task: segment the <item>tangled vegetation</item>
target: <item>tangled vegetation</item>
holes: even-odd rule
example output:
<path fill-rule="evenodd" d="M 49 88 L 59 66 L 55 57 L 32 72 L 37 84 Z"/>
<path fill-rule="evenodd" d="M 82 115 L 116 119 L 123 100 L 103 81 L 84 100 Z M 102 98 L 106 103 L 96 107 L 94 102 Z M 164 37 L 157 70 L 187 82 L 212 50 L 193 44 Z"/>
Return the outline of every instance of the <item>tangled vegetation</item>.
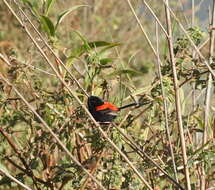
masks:
<path fill-rule="evenodd" d="M 149 39 L 153 46 L 147 43 L 129 7 L 129 3 L 111 0 L 109 5 L 93 1 L 88 4 L 77 1 L 75 5 L 69 1 L 64 2 L 51 0 L 42 1 L 32 0 L 13 1 L 9 2 L 2 0 L 0 4 L 0 140 L 0 190 L 28 189 L 18 184 L 11 176 L 30 189 L 57 189 L 61 190 L 74 189 L 122 189 L 137 190 L 152 189 L 156 190 L 171 189 L 213 189 L 215 185 L 214 160 L 215 155 L 214 142 L 215 134 L 213 85 L 215 64 L 214 52 L 214 30 L 210 28 L 207 32 L 197 26 L 187 27 L 185 32 L 181 32 L 180 25 L 183 21 L 179 22 L 173 32 L 173 39 L 166 37 L 159 25 L 154 29 L 155 17 L 151 16 L 144 1 L 138 3 L 136 10 L 141 16 L 141 8 L 148 11 L 147 19 L 142 21 L 147 33 L 154 30 Z M 112 125 L 96 124 L 86 111 L 87 99 L 89 95 L 96 95 L 119 106 L 135 101 L 141 102 L 143 106 L 121 112 Z M 162 23 L 165 31 L 170 36 L 168 29 L 174 19 L 173 15 L 170 20 L 165 15 L 170 11 L 158 5 L 166 5 L 162 1 L 157 4 L 150 5 Z M 211 17 L 211 28 L 215 27 L 215 21 Z M 87 175 L 87 171 L 99 181 Z M 173 2 L 172 7 L 177 6 Z M 173 69 L 177 71 L 176 76 Z"/>

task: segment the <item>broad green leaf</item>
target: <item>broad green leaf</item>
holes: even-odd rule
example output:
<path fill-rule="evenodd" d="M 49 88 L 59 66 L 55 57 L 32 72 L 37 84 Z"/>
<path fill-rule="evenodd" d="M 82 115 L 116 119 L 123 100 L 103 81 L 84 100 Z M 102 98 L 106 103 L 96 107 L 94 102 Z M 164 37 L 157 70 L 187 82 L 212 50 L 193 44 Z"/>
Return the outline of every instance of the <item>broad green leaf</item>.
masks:
<path fill-rule="evenodd" d="M 142 73 L 131 69 L 120 69 L 122 70 L 118 70 L 113 72 L 108 75 L 108 76 L 112 76 L 124 74 L 137 75 L 142 75 Z"/>
<path fill-rule="evenodd" d="M 43 30 L 50 36 L 55 36 L 55 30 L 54 26 L 52 22 L 49 18 L 45 16 L 41 16 L 40 18 Z"/>
<path fill-rule="evenodd" d="M 95 42 L 90 42 L 88 43 L 91 48 L 98 47 L 100 47 L 112 45 L 112 43 L 104 41 L 93 41 Z"/>
<path fill-rule="evenodd" d="M 64 11 L 59 15 L 58 14 L 57 22 L 55 26 L 55 30 L 56 30 L 58 26 L 62 21 L 65 17 L 73 11 L 81 7 L 91 7 L 88 5 L 76 5 L 78 6 L 74 6 L 69 9 Z"/>
<path fill-rule="evenodd" d="M 106 51 L 111 48 L 122 44 L 118 43 L 114 43 L 103 41 L 98 41 L 88 42 L 85 38 L 85 37 L 81 35 L 78 31 L 74 31 L 79 37 L 84 44 L 79 46 L 78 48 L 74 49 L 72 53 L 69 57 L 69 59 L 71 59 L 79 57 L 84 53 L 94 49 L 95 48 L 104 47 L 105 45 L 105 48 L 104 48 L 97 53 L 98 55 L 98 56 Z M 101 59 L 100 62 L 102 64 L 108 64 L 106 63 L 113 61 L 110 59 Z"/>
<path fill-rule="evenodd" d="M 73 58 L 77 56 L 81 56 L 84 53 L 96 47 L 101 47 L 105 45 L 105 43 L 102 44 L 103 43 L 99 43 L 89 42 L 89 43 L 83 38 L 81 38 L 84 43 L 85 44 L 80 46 L 74 50 L 73 51 L 72 57 L 71 55 L 70 58 L 73 57 Z M 115 46 L 120 45 L 116 43 L 114 44 L 109 43 L 110 45 L 97 53 L 100 54 L 105 53 L 103 52 Z M 104 58 L 104 60 L 100 61 L 104 63 L 108 61 L 109 62 L 113 61 L 109 59 L 107 59 L 105 60 Z M 108 44 L 108 43 L 107 41 L 106 44 Z"/>
<path fill-rule="evenodd" d="M 101 54 L 110 49 L 116 46 L 122 45 L 122 43 L 112 43 L 98 52 L 100 53 L 98 54 Z"/>
<path fill-rule="evenodd" d="M 47 0 L 47 6 L 45 14 L 47 16 L 48 15 L 51 8 L 55 2 L 55 0 Z"/>
<path fill-rule="evenodd" d="M 113 61 L 113 59 L 111 58 L 102 58 L 104 59 L 100 59 L 100 63 L 101 65 L 105 65 Z"/>

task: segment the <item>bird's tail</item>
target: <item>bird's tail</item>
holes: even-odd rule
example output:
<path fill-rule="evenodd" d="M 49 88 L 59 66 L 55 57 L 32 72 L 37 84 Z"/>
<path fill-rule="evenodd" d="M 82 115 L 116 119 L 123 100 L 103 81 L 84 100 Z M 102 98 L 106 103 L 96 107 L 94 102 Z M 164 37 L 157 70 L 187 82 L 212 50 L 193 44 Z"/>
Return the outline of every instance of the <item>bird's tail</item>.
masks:
<path fill-rule="evenodd" d="M 137 103 L 130 103 L 132 104 L 128 104 L 121 107 L 119 107 L 119 111 L 120 110 L 133 106 L 139 106 L 139 104 Z"/>

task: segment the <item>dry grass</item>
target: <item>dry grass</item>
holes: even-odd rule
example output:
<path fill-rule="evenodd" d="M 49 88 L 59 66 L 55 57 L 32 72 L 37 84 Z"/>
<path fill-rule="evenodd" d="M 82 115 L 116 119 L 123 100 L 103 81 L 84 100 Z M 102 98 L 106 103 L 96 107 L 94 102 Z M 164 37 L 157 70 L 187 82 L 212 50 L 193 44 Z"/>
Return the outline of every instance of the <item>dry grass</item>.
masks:
<path fill-rule="evenodd" d="M 44 3 L 32 0 L 18 1 L 14 0 L 10 2 L 3 0 L 0 4 L 0 107 L 0 161 L 0 189 L 16 189 L 20 186 L 25 189 L 136 189 L 197 189 L 206 190 L 214 187 L 214 117 L 213 113 L 214 43 L 214 30 L 203 32 L 199 27 L 194 27 L 197 22 L 194 14 L 198 5 L 192 7 L 191 11 L 192 19 L 187 19 L 189 12 L 182 11 L 180 2 L 168 4 L 165 0 L 155 3 L 143 0 L 134 2 L 129 0 L 122 2 L 112 0 L 107 3 L 103 1 L 78 1 L 74 2 L 66 1 L 44 1 Z M 114 123 L 108 126 L 98 124 L 90 114 L 86 106 L 87 97 L 92 94 L 100 96 L 114 103 L 118 106 L 135 100 L 145 104 L 140 108 L 122 112 Z M 214 28 L 214 16 L 209 16 L 212 28 Z M 62 22 L 56 25 L 58 19 L 63 18 Z M 64 10 L 68 15 L 61 17 Z M 215 14 L 211 7 L 211 15 Z"/>

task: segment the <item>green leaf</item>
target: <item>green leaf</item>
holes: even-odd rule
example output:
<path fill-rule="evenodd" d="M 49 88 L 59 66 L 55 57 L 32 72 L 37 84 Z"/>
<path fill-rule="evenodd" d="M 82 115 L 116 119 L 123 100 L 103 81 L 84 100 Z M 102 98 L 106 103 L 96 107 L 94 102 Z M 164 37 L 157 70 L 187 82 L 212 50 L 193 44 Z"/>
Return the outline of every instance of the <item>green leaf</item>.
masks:
<path fill-rule="evenodd" d="M 6 185 L 6 183 L 9 187 L 10 186 L 12 181 L 9 177 L 5 176 L 3 176 L 0 181 L 0 186 Z"/>
<path fill-rule="evenodd" d="M 59 15 L 58 14 L 57 22 L 55 26 L 55 30 L 56 30 L 58 26 L 62 21 L 65 17 L 73 11 L 81 7 L 91 7 L 88 5 L 76 5 L 78 6 L 74 6 L 69 9 L 64 11 Z"/>
<path fill-rule="evenodd" d="M 44 16 L 40 16 L 40 20 L 42 25 L 43 30 L 50 36 L 55 36 L 55 30 L 54 26 L 52 22 L 48 17 Z"/>
<path fill-rule="evenodd" d="M 112 76 L 125 74 L 136 75 L 142 75 L 142 73 L 134 70 L 128 69 L 120 69 L 122 70 L 118 70 L 113 72 L 108 75 L 108 76 Z"/>
<path fill-rule="evenodd" d="M 74 59 L 74 58 L 78 58 L 77 59 L 85 52 L 86 52 L 86 49 L 82 46 L 80 47 L 79 47 L 73 50 L 72 53 L 68 58 L 69 61 L 70 59 L 70 61 Z"/>
<path fill-rule="evenodd" d="M 36 2 L 31 2 L 28 0 L 22 0 L 23 2 L 24 3 L 28 5 L 35 15 L 36 16 L 39 18 L 40 16 L 39 12 L 37 10 L 37 6 Z"/>
<path fill-rule="evenodd" d="M 105 65 L 113 61 L 113 59 L 111 58 L 102 58 L 104 59 L 100 59 L 100 63 L 101 65 Z"/>
<path fill-rule="evenodd" d="M 87 52 L 96 47 L 99 47 L 108 46 L 98 52 L 98 55 L 100 55 L 109 49 L 116 46 L 120 45 L 120 43 L 113 43 L 102 41 L 91 42 L 87 42 L 87 41 L 80 33 L 76 32 L 80 38 L 84 43 L 85 44 L 80 46 L 74 50 L 73 51 L 72 55 L 70 56 L 69 57 L 69 58 L 73 58 L 81 56 L 83 53 Z M 112 62 L 112 59 L 106 58 L 103 59 L 105 60 L 101 59 L 100 62 L 102 64 L 106 64 L 108 62 Z"/>
<path fill-rule="evenodd" d="M 90 46 L 89 46 L 87 41 L 84 37 L 84 36 L 81 35 L 78 31 L 74 31 L 74 33 L 78 35 L 78 36 L 84 44 L 79 46 L 78 48 L 74 49 L 72 53 L 71 54 L 68 59 L 71 61 L 73 58 L 77 58 L 81 56 L 83 53 L 88 52 L 91 50 Z"/>
<path fill-rule="evenodd" d="M 106 47 L 99 51 L 99 54 L 101 54 L 110 49 L 116 46 L 122 45 L 122 43 L 111 43 L 110 45 Z"/>
<path fill-rule="evenodd" d="M 208 146 L 211 142 L 209 141 L 206 143 L 196 150 L 195 149 L 195 153 L 194 151 L 191 156 L 188 160 L 188 164 L 190 161 L 192 163 L 194 156 L 199 155 L 203 150 L 204 152 L 204 148 Z"/>
<path fill-rule="evenodd" d="M 193 115 L 195 116 L 194 117 L 197 121 L 198 125 L 198 129 L 203 129 L 204 127 L 204 123 L 202 119 L 198 116 Z"/>
<path fill-rule="evenodd" d="M 47 6 L 45 14 L 46 16 L 50 13 L 49 12 L 55 1 L 56 0 L 47 0 Z"/>
<path fill-rule="evenodd" d="M 32 169 L 36 169 L 39 165 L 39 164 L 38 160 L 34 159 L 33 158 L 30 162 L 30 168 Z"/>
<path fill-rule="evenodd" d="M 91 48 L 98 47 L 108 46 L 112 44 L 112 43 L 104 41 L 93 41 L 95 42 L 90 42 L 88 43 Z"/>
<path fill-rule="evenodd" d="M 80 32 L 76 31 L 73 32 L 76 33 L 82 41 L 82 42 L 85 44 L 80 46 L 83 47 L 87 47 L 89 51 L 91 49 L 89 45 L 88 46 L 88 42 L 85 38 Z"/>

